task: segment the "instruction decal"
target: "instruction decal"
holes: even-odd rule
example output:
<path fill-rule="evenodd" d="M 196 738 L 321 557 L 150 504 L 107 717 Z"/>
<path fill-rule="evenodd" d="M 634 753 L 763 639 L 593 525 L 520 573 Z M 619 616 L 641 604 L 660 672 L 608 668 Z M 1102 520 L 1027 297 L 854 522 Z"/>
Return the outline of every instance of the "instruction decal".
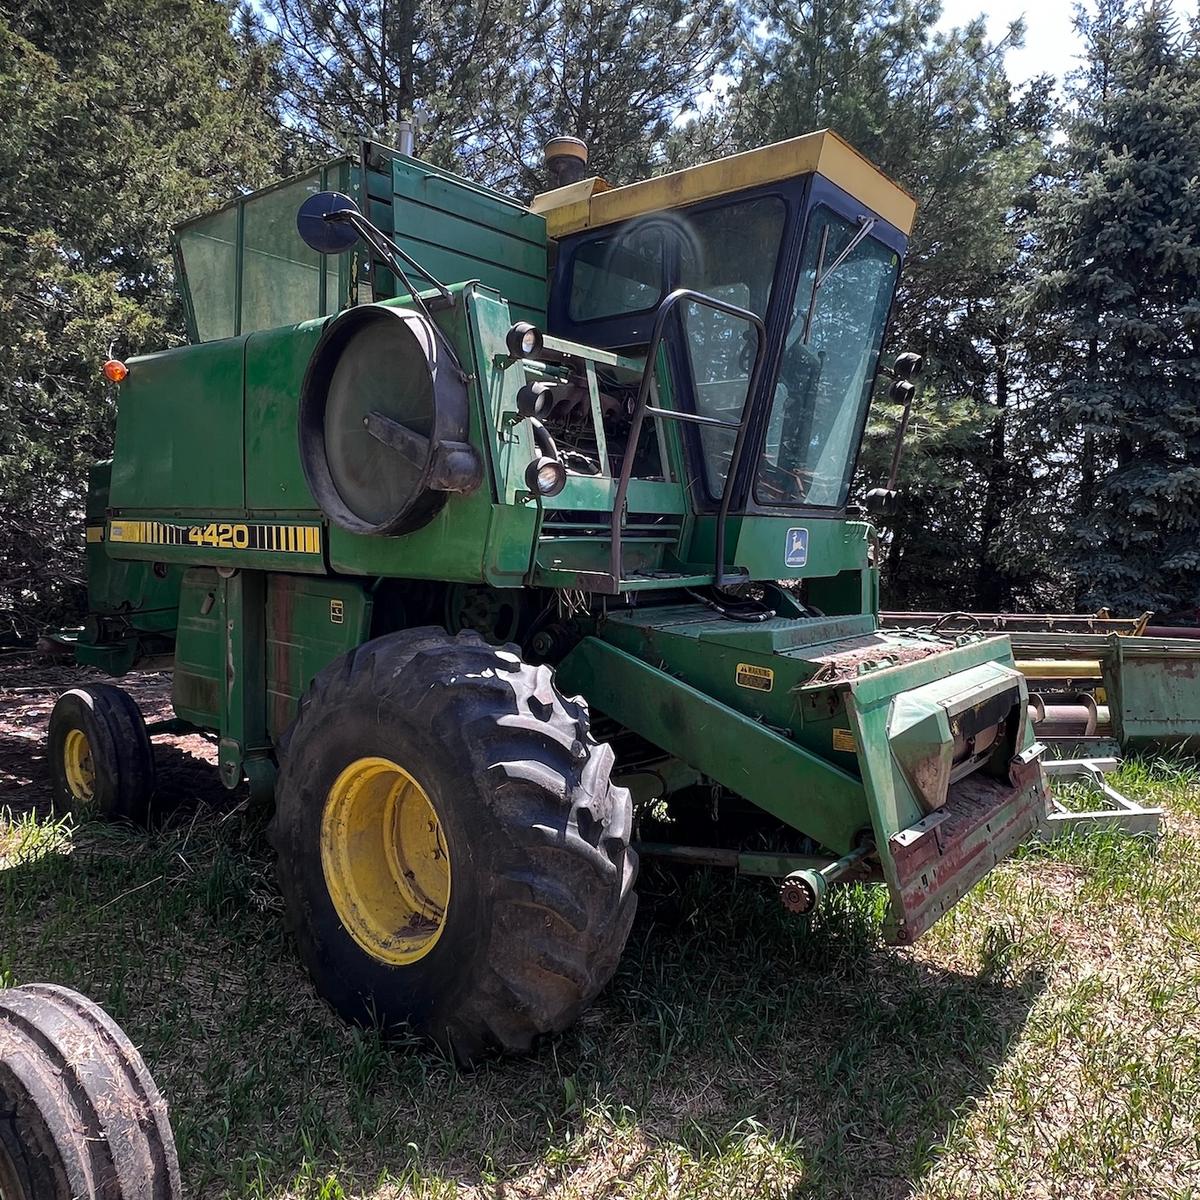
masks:
<path fill-rule="evenodd" d="M 856 744 L 854 735 L 851 730 L 843 728 L 834 728 L 832 732 L 832 745 L 834 750 L 852 753 L 856 753 Z"/>
<path fill-rule="evenodd" d="M 736 667 L 735 676 L 736 683 L 741 687 L 764 692 L 769 692 L 773 689 L 774 671 L 754 664 L 744 663 L 738 663 Z"/>
<path fill-rule="evenodd" d="M 785 565 L 790 568 L 805 567 L 807 560 L 809 533 L 808 528 L 798 527 L 792 527 L 787 530 L 785 548 Z"/>

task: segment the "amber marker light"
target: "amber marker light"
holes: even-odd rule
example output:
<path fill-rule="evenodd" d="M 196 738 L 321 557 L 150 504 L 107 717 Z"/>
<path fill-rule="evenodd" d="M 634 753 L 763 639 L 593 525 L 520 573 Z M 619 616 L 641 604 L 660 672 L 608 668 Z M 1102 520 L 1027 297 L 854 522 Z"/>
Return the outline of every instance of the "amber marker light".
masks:
<path fill-rule="evenodd" d="M 120 383 L 128 376 L 128 368 L 121 360 L 111 359 L 104 363 L 102 370 L 105 377 L 112 383 Z"/>

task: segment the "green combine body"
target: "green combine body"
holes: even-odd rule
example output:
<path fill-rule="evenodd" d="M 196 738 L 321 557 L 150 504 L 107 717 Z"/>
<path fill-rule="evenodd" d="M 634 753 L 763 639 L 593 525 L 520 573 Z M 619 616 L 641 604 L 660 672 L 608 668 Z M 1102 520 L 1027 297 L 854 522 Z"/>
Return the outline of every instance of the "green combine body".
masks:
<path fill-rule="evenodd" d="M 788 908 L 810 913 L 831 881 L 876 878 L 890 893 L 888 936 L 913 940 L 1040 823 L 1047 791 L 1008 639 L 881 630 L 874 529 L 849 502 L 850 484 L 914 206 L 910 198 L 831 133 L 819 133 L 625 188 L 581 177 L 524 205 L 379 145 L 183 226 L 176 241 L 193 345 L 132 360 L 120 388 L 115 458 L 92 469 L 87 520 L 91 610 L 76 656 L 113 674 L 169 661 L 178 720 L 217 734 L 223 782 L 275 797 L 281 881 L 304 958 L 324 994 L 346 1015 L 409 1022 L 469 1058 L 489 1045 L 513 1050 L 569 1022 L 612 973 L 632 917 L 635 849 L 777 877 Z M 102 770 L 101 732 L 65 714 L 57 741 L 63 803 L 136 811 L 120 762 Z M 428 274 L 364 241 L 321 256 L 297 234 L 296 209 L 331 189 Z M 91 759 L 68 745 L 74 725 L 86 733 Z"/>

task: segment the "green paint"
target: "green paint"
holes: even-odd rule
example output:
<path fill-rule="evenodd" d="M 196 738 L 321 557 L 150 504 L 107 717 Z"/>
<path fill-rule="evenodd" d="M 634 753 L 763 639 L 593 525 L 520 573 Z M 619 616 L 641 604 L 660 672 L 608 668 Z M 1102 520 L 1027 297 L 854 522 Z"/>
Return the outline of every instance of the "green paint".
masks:
<path fill-rule="evenodd" d="M 1195 749 L 1200 741 L 1200 642 L 1182 639 L 1136 638 L 1112 634 L 1101 658 L 1102 669 L 1114 734 L 1124 748 L 1173 746 Z"/>
<path fill-rule="evenodd" d="M 1013 811 L 1038 805 L 1037 785 L 1018 789 L 1008 783 L 1009 759 L 1032 744 L 1024 679 L 1014 668 L 1007 638 L 978 639 L 951 647 L 925 635 L 875 631 L 871 614 L 838 618 L 781 618 L 751 625 L 718 617 L 698 605 L 671 605 L 613 613 L 561 663 L 560 676 L 610 717 L 817 841 L 836 856 L 852 851 L 864 835 L 872 840 L 891 891 L 890 932 L 900 941 L 921 928 L 931 906 L 954 902 L 977 877 L 978 857 L 962 852 L 960 868 L 943 867 L 932 898 L 919 897 L 892 857 L 896 838 L 917 836 L 951 795 L 962 739 L 956 740 L 956 722 L 964 719 L 966 735 L 1009 723 L 974 770 Z M 967 835 L 975 839 L 986 854 L 987 830 Z M 977 716 L 990 701 L 999 707 L 987 718 Z"/>
<path fill-rule="evenodd" d="M 245 504 L 243 418 L 244 342 L 236 338 L 131 359 L 128 378 L 121 384 L 111 482 L 110 506 L 118 515 L 143 510 L 178 511 L 199 510 L 216 515 L 242 512 Z"/>
<path fill-rule="evenodd" d="M 818 757 L 764 724 L 733 709 L 678 678 L 596 638 L 587 638 L 561 664 L 557 674 L 565 690 L 585 694 L 594 707 L 647 739 L 776 816 L 803 831 L 839 854 L 852 848 L 855 834 L 869 821 L 863 784 L 848 772 Z"/>
<path fill-rule="evenodd" d="M 201 727 L 220 730 L 226 683 L 223 668 L 224 626 L 224 596 L 216 570 L 206 568 L 194 568 L 186 572 L 181 588 L 172 685 L 172 700 L 176 715 Z"/>
<path fill-rule="evenodd" d="M 301 470 L 296 429 L 298 403 L 303 375 L 325 322 L 313 321 L 299 327 L 256 333 L 247 338 L 245 354 L 245 406 L 246 504 L 250 511 L 313 512 L 317 509 Z"/>

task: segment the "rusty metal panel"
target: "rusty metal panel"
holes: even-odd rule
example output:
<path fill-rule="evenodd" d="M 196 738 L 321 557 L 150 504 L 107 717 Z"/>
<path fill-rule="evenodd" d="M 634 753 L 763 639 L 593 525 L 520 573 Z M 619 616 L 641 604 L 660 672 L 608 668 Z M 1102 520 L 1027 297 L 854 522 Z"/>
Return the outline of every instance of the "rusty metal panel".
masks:
<path fill-rule="evenodd" d="M 1048 797 L 1046 786 L 1039 770 L 1034 778 L 1011 782 L 977 773 L 950 785 L 947 802 L 940 810 L 888 840 L 895 874 L 892 901 L 885 932 L 890 940 L 905 944 L 917 938 L 1040 825 L 1047 811 Z"/>
<path fill-rule="evenodd" d="M 294 718 L 299 701 L 314 676 L 328 663 L 369 639 L 373 603 L 362 581 L 273 574 L 268 577 L 266 608 L 266 720 L 269 734 L 276 742 Z"/>

